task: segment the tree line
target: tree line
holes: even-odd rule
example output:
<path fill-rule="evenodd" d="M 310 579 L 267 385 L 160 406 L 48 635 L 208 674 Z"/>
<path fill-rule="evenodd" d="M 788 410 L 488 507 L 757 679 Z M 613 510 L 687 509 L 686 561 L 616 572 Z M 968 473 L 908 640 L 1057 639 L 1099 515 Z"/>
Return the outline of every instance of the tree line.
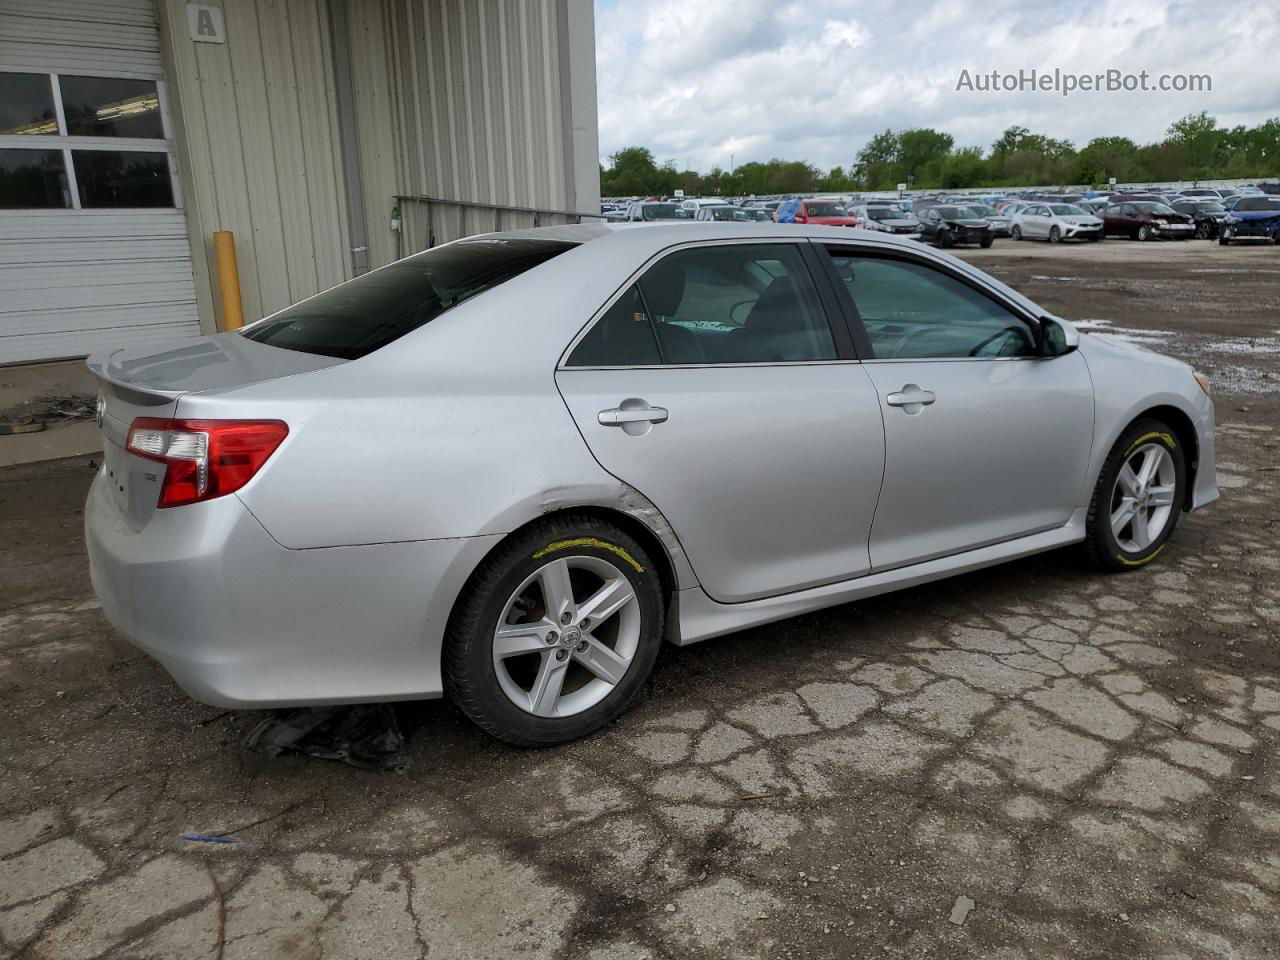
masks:
<path fill-rule="evenodd" d="M 670 195 L 680 188 L 690 195 L 740 196 L 794 193 L 892 190 L 901 182 L 913 189 L 1088 184 L 1105 185 L 1112 176 L 1120 183 L 1273 177 L 1280 173 L 1280 116 L 1251 127 L 1222 128 L 1207 111 L 1185 116 L 1170 125 L 1163 140 L 1143 145 L 1121 136 L 1094 138 L 1078 150 L 1072 143 L 1016 126 L 1009 127 L 987 152 L 978 147 L 956 147 L 952 135 L 929 128 L 887 130 L 871 138 L 848 167 L 838 166 L 824 172 L 808 162 L 776 159 L 743 163 L 729 172 L 716 165 L 707 173 L 677 169 L 673 160 L 659 164 L 648 147 L 629 146 L 611 155 L 609 167 L 600 166 L 602 196 Z"/>

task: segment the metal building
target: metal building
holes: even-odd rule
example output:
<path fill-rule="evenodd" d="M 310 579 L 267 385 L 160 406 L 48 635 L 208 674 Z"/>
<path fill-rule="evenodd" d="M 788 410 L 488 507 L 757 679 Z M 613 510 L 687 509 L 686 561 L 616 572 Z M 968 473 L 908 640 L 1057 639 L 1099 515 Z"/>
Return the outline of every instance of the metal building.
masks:
<path fill-rule="evenodd" d="M 102 346 L 214 332 L 220 312 L 213 232 L 233 231 L 245 318 L 254 319 L 402 254 L 461 235 L 512 225 L 564 221 L 566 213 L 599 211 L 593 15 L 590 0 L 223 0 L 219 4 L 164 0 L 0 0 L 0 364 L 84 355 Z"/>

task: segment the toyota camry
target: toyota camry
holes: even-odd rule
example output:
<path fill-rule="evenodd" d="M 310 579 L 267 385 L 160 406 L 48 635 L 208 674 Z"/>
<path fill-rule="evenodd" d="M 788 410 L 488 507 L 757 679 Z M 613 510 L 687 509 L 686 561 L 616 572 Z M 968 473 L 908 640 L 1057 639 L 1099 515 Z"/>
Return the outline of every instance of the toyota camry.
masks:
<path fill-rule="evenodd" d="M 1138 570 L 1165 550 L 1181 514 L 1216 499 L 1213 416 L 1207 381 L 1184 363 L 1086 333 L 964 262 L 901 237 L 844 228 L 695 222 L 554 227 L 465 238 L 394 262 L 228 334 L 93 356 L 105 457 L 89 493 L 85 522 L 93 583 L 109 620 L 198 700 L 232 708 L 449 697 L 483 730 L 516 745 L 551 745 L 590 733 L 622 713 L 646 679 L 663 640 L 680 645 L 1072 544 L 1104 572 Z"/>

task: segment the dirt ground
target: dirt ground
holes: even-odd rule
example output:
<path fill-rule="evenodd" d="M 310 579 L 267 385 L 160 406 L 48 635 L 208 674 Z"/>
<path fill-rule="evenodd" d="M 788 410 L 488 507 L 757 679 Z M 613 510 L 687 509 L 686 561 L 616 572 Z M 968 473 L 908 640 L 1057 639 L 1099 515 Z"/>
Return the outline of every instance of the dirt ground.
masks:
<path fill-rule="evenodd" d="M 375 774 L 305 757 L 260 758 L 239 745 L 260 714 L 225 713 L 190 701 L 156 665 L 113 635 L 89 590 L 79 515 L 91 474 L 87 457 L 0 470 L 0 939 L 13 957 L 554 958 L 1112 958 L 1276 957 L 1280 952 L 1280 602 L 1276 483 L 1280 478 L 1280 249 L 1112 242 L 1087 247 L 1005 242 L 964 255 L 1056 312 L 1194 361 L 1217 382 L 1220 503 L 1184 519 L 1157 563 L 1121 577 L 1097 575 L 1068 550 L 664 653 L 645 697 L 613 728 L 567 748 L 525 753 L 485 739 L 443 701 L 404 706 L 411 767 L 405 775 Z M 187 843 L 187 832 L 234 834 L 237 844 Z"/>

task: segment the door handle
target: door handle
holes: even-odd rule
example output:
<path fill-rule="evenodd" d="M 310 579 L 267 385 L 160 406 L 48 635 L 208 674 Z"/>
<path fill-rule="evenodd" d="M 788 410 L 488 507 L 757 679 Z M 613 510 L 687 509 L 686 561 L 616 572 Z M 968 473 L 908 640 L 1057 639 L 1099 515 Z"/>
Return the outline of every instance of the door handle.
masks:
<path fill-rule="evenodd" d="M 650 406 L 629 408 L 623 407 L 604 410 L 598 413 L 598 422 L 604 426 L 611 426 L 622 427 L 628 424 L 647 423 L 655 424 L 666 422 L 669 417 L 668 409 Z"/>
<path fill-rule="evenodd" d="M 907 413 L 916 413 L 923 406 L 933 404 L 937 398 L 933 392 L 921 389 L 917 384 L 906 384 L 901 391 L 888 394 L 885 399 L 888 405 L 905 408 Z"/>

